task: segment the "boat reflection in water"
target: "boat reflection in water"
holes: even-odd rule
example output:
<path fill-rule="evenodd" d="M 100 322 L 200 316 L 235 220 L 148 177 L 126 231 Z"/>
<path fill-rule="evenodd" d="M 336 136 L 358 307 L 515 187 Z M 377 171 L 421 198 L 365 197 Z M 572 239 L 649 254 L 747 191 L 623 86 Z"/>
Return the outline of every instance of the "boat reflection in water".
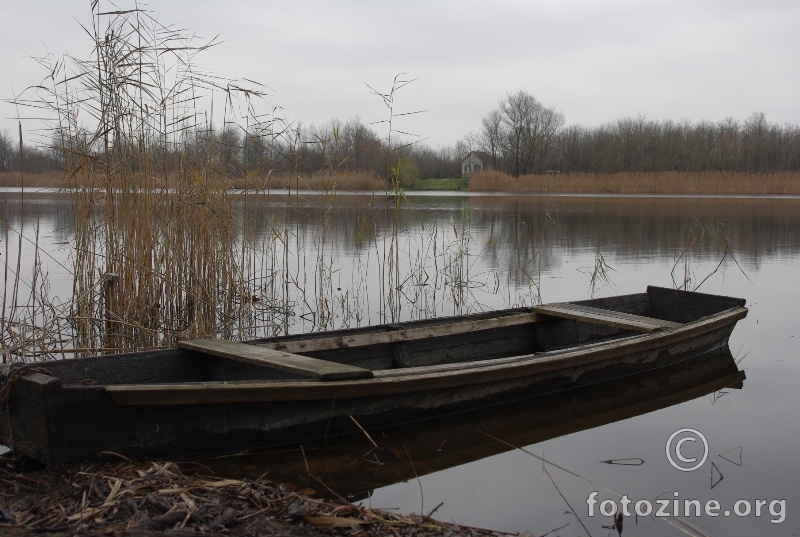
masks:
<path fill-rule="evenodd" d="M 478 460 L 521 447 L 659 410 L 728 388 L 742 388 L 745 377 L 728 348 L 724 346 L 712 351 L 663 368 L 585 387 L 510 402 L 475 411 L 364 432 L 354 420 L 353 434 L 283 450 L 225 456 L 203 461 L 204 465 L 221 475 L 254 478 L 265 476 L 273 481 L 313 487 L 322 495 L 333 493 L 354 500 L 366 498 L 372 490 Z"/>

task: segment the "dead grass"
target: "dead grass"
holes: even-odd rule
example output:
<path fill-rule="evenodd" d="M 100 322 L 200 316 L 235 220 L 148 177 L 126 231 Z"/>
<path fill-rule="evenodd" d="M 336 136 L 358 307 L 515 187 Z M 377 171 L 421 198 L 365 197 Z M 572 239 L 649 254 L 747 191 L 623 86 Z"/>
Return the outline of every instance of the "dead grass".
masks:
<path fill-rule="evenodd" d="M 769 174 L 758 174 L 715 172 L 665 172 L 643 173 L 526 175 L 516 178 L 502 172 L 483 172 L 470 178 L 469 191 L 500 192 L 614 194 L 683 194 L 706 195 L 800 195 L 800 173 L 788 172 Z"/>
<path fill-rule="evenodd" d="M 594 174 L 529 175 L 516 178 L 502 172 L 491 171 L 477 174 L 469 179 L 469 190 L 476 192 L 578 193 L 595 194 L 683 194 L 710 195 L 800 195 L 800 173 L 784 172 L 769 174 L 759 174 L 716 172 L 673 172 Z M 387 185 L 375 173 L 363 171 L 343 173 L 320 172 L 310 175 L 296 176 L 286 172 L 253 174 L 241 179 L 229 179 L 230 186 L 236 188 L 262 189 L 267 188 L 288 188 L 306 190 L 374 191 L 387 189 Z M 25 173 L 24 187 L 57 188 L 64 186 L 64 173 L 56 170 L 39 173 Z M 20 172 L 1 172 L 0 177 L 0 187 L 19 187 L 24 185 Z"/>
<path fill-rule="evenodd" d="M 31 187 L 48 188 L 46 187 L 57 188 L 63 184 L 64 171 L 52 170 L 47 172 L 35 173 L 25 173 L 24 176 L 19 172 L 0 172 L 0 187 Z"/>
<path fill-rule="evenodd" d="M 245 480 L 194 474 L 206 471 L 202 466 L 167 462 L 143 462 L 99 463 L 65 466 L 53 466 L 33 471 L 25 469 L 24 462 L 3 457 L 0 461 L 0 534 L 14 536 L 49 535 L 112 535 L 146 537 L 166 535 L 206 535 L 240 537 L 255 535 L 310 536 L 316 535 L 479 536 L 488 537 L 508 534 L 437 521 L 428 515 L 404 515 L 352 504 L 344 500 L 335 501 L 314 499 L 317 494 L 313 489 L 293 490 L 265 479 Z"/>
<path fill-rule="evenodd" d="M 334 173 L 323 171 L 308 175 L 300 175 L 284 172 L 261 174 L 253 174 L 234 182 L 233 186 L 250 189 L 283 188 L 289 188 L 303 190 L 320 190 L 331 191 L 335 190 L 354 191 L 363 191 L 386 190 L 387 186 L 386 181 L 381 180 L 376 173 L 364 171 Z"/>
<path fill-rule="evenodd" d="M 255 173 L 242 178 L 230 178 L 226 181 L 231 188 L 263 189 L 268 188 L 288 188 L 304 190 L 330 190 L 363 191 L 383 190 L 387 189 L 387 183 L 379 178 L 376 173 L 364 171 L 338 173 L 320 172 L 309 175 L 298 176 L 286 172 L 272 173 Z M 0 172 L 0 187 L 18 187 L 59 188 L 65 185 L 65 172 L 57 170 L 52 170 L 47 172 L 37 173 L 27 173 L 23 176 L 18 172 Z M 165 181 L 160 177 L 154 177 L 155 187 L 164 188 L 177 179 L 177 175 L 172 173 L 169 181 Z"/>

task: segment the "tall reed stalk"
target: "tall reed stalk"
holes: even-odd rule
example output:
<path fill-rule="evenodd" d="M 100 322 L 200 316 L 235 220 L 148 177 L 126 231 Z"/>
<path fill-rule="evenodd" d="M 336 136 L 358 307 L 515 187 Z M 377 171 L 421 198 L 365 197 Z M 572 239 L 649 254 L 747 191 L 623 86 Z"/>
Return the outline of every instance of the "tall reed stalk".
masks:
<path fill-rule="evenodd" d="M 747 276 L 735 256 L 731 241 L 724 232 L 724 224 L 702 218 L 696 218 L 681 229 L 681 250 L 676 254 L 671 273 L 674 288 L 692 291 L 698 291 L 706 281 L 723 269 L 726 260 L 730 260 L 743 275 Z M 717 262 L 716 266 L 710 271 L 705 273 L 698 272 L 700 263 L 704 258 L 713 260 Z"/>
<path fill-rule="evenodd" d="M 104 11 L 98 1 L 92 4 L 92 27 L 86 29 L 93 39 L 93 54 L 88 60 L 66 56 L 65 61 L 39 60 L 50 69 L 51 89 L 40 88 L 38 105 L 53 111 L 52 148 L 62 154 L 66 169 L 64 187 L 72 196 L 75 220 L 73 301 L 68 319 L 74 335 L 74 349 L 139 349 L 173 344 L 179 338 L 221 335 L 229 338 L 245 329 L 247 306 L 242 297 L 250 294 L 231 195 L 228 189 L 228 171 L 216 165 L 217 144 L 212 143 L 213 119 L 207 117 L 201 103 L 214 102 L 214 96 L 224 103 L 223 123 L 239 112 L 237 104 L 260 97 L 261 91 L 205 74 L 195 63 L 196 56 L 214 44 L 214 40 L 197 45 L 195 38 L 163 25 L 142 9 Z"/>
<path fill-rule="evenodd" d="M 336 169 L 331 165 L 318 174 L 323 192 L 309 200 L 301 190 L 300 163 L 296 161 L 283 192 L 268 190 L 272 175 L 264 169 L 242 179 L 220 164 L 217 152 L 228 149 L 215 142 L 214 104 L 222 102 L 222 125 L 234 128 L 240 118 L 266 136 L 282 136 L 293 155 L 298 156 L 299 132 L 277 118 L 257 114 L 254 103 L 263 92 L 203 73 L 195 59 L 215 41 L 197 44 L 195 39 L 163 25 L 141 9 L 103 11 L 95 1 L 91 28 L 86 29 L 94 44 L 91 58 L 39 59 L 51 77 L 27 103 L 52 112 L 51 144 L 65 163 L 64 189 L 72 199 L 71 297 L 61 301 L 49 295 L 41 263 L 35 262 L 28 299 L 20 306 L 18 284 L 26 281 L 19 266 L 14 269 L 5 255 L 6 293 L 12 277 L 12 299 L 4 295 L 3 340 L 4 361 L 136 350 L 173 345 L 180 339 L 206 337 L 241 338 L 354 326 L 374 322 L 391 322 L 484 308 L 474 292 L 487 290 L 491 274 L 473 274 L 473 262 L 486 246 L 475 243 L 468 207 L 456 219 L 420 226 L 404 221 L 405 197 L 400 183 L 403 161 L 393 144 L 394 93 L 409 81 L 397 78 L 389 95 L 389 135 L 387 141 L 388 188 L 373 191 L 368 204 L 361 209 L 351 238 L 354 256 L 336 249 L 330 235 L 338 201 Z M 6 249 L 15 234 L 6 218 Z M 242 183 L 246 190 L 229 190 L 231 182 Z M 526 301 L 507 292 L 509 303 Z"/>

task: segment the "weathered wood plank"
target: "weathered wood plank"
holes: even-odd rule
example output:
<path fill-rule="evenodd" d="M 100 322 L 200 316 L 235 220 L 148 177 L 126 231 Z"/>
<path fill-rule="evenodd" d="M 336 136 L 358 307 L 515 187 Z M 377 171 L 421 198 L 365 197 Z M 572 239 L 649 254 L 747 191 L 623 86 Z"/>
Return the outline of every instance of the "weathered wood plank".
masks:
<path fill-rule="evenodd" d="M 477 331 L 513 326 L 535 322 L 539 318 L 533 313 L 518 314 L 474 321 L 459 322 L 425 327 L 391 331 L 317 338 L 271 343 L 257 343 L 258 347 L 283 351 L 292 353 L 322 351 L 363 346 L 395 343 L 462 334 Z"/>
<path fill-rule="evenodd" d="M 746 303 L 744 299 L 679 290 L 648 286 L 647 291 L 651 298 L 652 308 L 652 314 L 661 318 L 684 323 L 706 316 L 715 314 L 730 308 L 744 307 Z"/>
<path fill-rule="evenodd" d="M 634 369 L 639 370 L 652 359 L 652 353 L 668 348 L 670 354 L 681 355 L 696 354 L 706 348 L 725 344 L 735 323 L 747 314 L 746 308 L 738 308 L 707 319 L 698 321 L 674 330 L 645 334 L 540 354 L 512 357 L 505 359 L 471 362 L 453 371 L 447 365 L 402 369 L 398 376 L 375 372 L 375 379 L 321 383 L 312 380 L 270 382 L 258 381 L 106 386 L 105 391 L 118 405 L 170 405 L 304 401 L 327 399 L 339 400 L 377 396 L 386 397 L 404 393 L 421 393 L 448 388 L 466 388 L 475 384 L 486 386 L 510 381 L 521 382 L 528 376 L 536 377 L 565 370 L 582 370 L 586 367 L 612 365 L 612 361 L 624 358 Z"/>
<path fill-rule="evenodd" d="M 585 375 L 591 370 L 620 367 L 636 371 L 659 366 L 660 355 L 664 354 L 666 358 L 693 355 L 726 343 L 735 322 L 746 315 L 744 308 L 672 331 L 639 335 L 600 344 L 535 355 L 522 356 L 496 361 L 472 362 L 455 371 L 438 366 L 405 369 L 406 375 L 365 380 L 322 383 L 312 381 L 204 383 L 106 386 L 105 390 L 118 405 L 179 405 L 196 404 L 276 402 L 355 399 L 373 397 L 383 398 L 412 393 L 428 397 L 447 389 L 470 389 L 478 392 L 482 390 L 505 389 L 511 384 L 520 385 L 543 381 L 552 392 L 554 376 L 563 375 L 566 385 L 574 384 L 576 375 Z M 667 347 L 669 352 L 661 353 Z"/>
<path fill-rule="evenodd" d="M 648 333 L 667 328 L 675 328 L 683 326 L 679 323 L 668 321 L 586 306 L 568 303 L 547 304 L 533 308 L 537 313 L 547 315 L 612 326 L 625 329 Z"/>
<path fill-rule="evenodd" d="M 257 365 L 269 367 L 302 375 L 324 381 L 369 379 L 373 377 L 372 371 L 358 367 L 265 348 L 238 342 L 218 339 L 204 339 L 179 342 L 179 346 L 185 349 Z"/>

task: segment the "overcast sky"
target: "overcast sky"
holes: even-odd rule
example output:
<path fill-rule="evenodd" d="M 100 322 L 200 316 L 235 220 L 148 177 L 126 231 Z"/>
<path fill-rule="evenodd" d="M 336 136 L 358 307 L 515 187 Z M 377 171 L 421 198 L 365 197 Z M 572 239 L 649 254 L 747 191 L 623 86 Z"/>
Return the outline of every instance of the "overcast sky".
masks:
<path fill-rule="evenodd" d="M 485 0 L 480 2 L 435 0 L 163 0 L 144 5 L 158 15 L 160 22 L 188 27 L 209 38 L 219 33 L 224 43 L 201 56 L 203 66 L 222 76 L 257 80 L 271 89 L 271 104 L 282 107 L 287 118 L 313 124 L 359 116 L 365 123 L 385 119 L 384 106 L 365 85 L 388 91 L 395 75 L 404 72 L 419 79 L 398 93 L 398 112 L 426 109 L 427 113 L 406 118 L 399 127 L 424 136 L 432 146 L 453 144 L 471 130 L 479 131 L 481 118 L 509 91 L 526 90 L 546 106 L 562 111 L 568 124 L 597 125 L 640 114 L 655 120 L 719 121 L 729 116 L 741 121 L 754 112 L 765 112 L 768 122 L 800 124 L 800 7 L 798 0 Z M 42 80 L 44 73 L 28 56 L 67 52 L 86 58 L 91 45 L 79 24 L 90 24 L 90 0 L 0 0 L 0 97 L 5 99 Z M 16 132 L 15 108 L 0 102 L 0 128 Z M 26 132 L 36 127 L 31 120 L 24 122 Z"/>

